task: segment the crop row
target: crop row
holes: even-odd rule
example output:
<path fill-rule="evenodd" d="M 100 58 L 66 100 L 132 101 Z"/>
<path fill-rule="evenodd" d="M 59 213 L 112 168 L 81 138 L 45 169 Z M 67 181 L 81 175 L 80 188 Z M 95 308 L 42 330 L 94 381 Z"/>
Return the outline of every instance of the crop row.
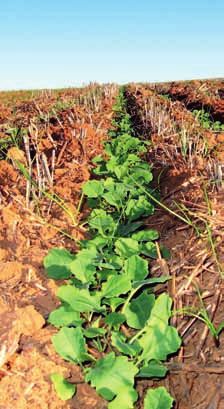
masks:
<path fill-rule="evenodd" d="M 198 81 L 178 82 L 164 83 L 152 85 L 147 85 L 147 88 L 149 88 L 158 94 L 160 94 L 170 98 L 173 102 L 178 101 L 183 103 L 187 109 L 191 111 L 196 110 L 200 111 L 203 110 L 210 116 L 211 121 L 215 122 L 218 121 L 222 124 L 224 124 L 224 80 L 211 81 Z"/>
<path fill-rule="evenodd" d="M 130 117 L 126 112 L 126 102 L 122 88 L 114 108 L 115 116 L 112 122 L 113 128 L 109 133 L 110 139 L 105 144 L 105 159 L 100 155 L 93 160 L 98 165 L 94 172 L 98 179 L 86 182 L 81 190 L 88 199 L 88 205 L 93 209 L 86 222 L 91 238 L 79 241 L 80 250 L 75 256 L 64 249 L 53 249 L 43 261 L 49 278 L 67 279 L 68 283 L 59 288 L 58 296 L 62 305 L 50 314 L 49 322 L 60 329 L 53 339 L 54 348 L 65 359 L 82 367 L 85 378 L 107 402 L 110 409 L 120 407 L 124 409 L 131 409 L 138 398 L 135 385 L 138 378 L 163 378 L 168 370 L 161 362 L 166 360 L 167 355 L 178 350 L 181 341 L 175 328 L 169 325 L 172 301 L 165 293 L 156 297 L 153 293 L 156 284 L 166 282 L 170 277 L 150 277 L 148 259 L 158 258 L 158 252 L 166 255 L 166 250 L 162 248 L 158 251 L 158 233 L 153 230 L 145 230 L 141 218 L 154 214 L 153 191 L 150 185 L 152 178 L 151 167 L 144 159 L 147 143 L 136 137 L 131 126 Z M 173 399 L 163 387 L 152 390 L 148 389 L 144 402 L 145 409 L 154 408 L 169 409 L 172 405 Z M 77 388 L 58 374 L 53 374 L 52 379 L 61 399 L 70 399 L 74 394 Z"/>

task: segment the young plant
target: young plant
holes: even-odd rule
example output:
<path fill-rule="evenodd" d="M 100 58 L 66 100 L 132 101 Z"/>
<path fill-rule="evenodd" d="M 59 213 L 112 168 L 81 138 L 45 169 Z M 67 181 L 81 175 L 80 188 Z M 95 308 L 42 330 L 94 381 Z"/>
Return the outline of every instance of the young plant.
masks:
<path fill-rule="evenodd" d="M 139 397 L 134 385 L 139 378 L 159 379 L 166 375 L 167 369 L 162 363 L 168 355 L 177 351 L 181 343 L 176 329 L 169 325 L 172 301 L 165 293 L 156 298 L 153 292 L 156 285 L 166 282 L 170 277 L 150 277 L 147 258 L 157 258 L 157 247 L 154 241 L 158 239 L 157 231 L 142 229 L 143 223 L 138 218 L 152 215 L 155 209 L 145 193 L 153 191 L 148 187 L 152 177 L 150 166 L 141 159 L 140 155 L 145 149 L 144 144 L 129 133 L 130 128 L 129 119 L 125 112 L 125 102 L 122 91 L 116 102 L 114 129 L 111 140 L 106 143 L 105 151 L 109 160 L 103 160 L 100 156 L 94 160 L 99 165 L 95 170 L 96 174 L 101 175 L 102 179 L 88 181 L 83 186 L 83 193 L 88 199 L 88 203 L 93 209 L 86 223 L 92 238 L 85 240 L 79 240 L 80 250 L 75 256 L 64 249 L 52 249 L 43 262 L 49 278 L 68 280 L 68 284 L 61 286 L 57 293 L 62 305 L 50 314 L 49 322 L 60 329 L 53 339 L 53 344 L 57 352 L 66 360 L 78 365 L 82 368 L 86 382 L 90 382 L 99 394 L 109 402 L 108 408 L 131 409 Z M 157 409 L 171 408 L 173 400 L 163 387 L 148 392 L 144 402 L 145 408 Z M 52 379 L 60 396 L 65 397 L 72 397 L 76 390 L 67 381 L 54 375 Z"/>
<path fill-rule="evenodd" d="M 222 124 L 218 121 L 215 122 L 210 119 L 210 114 L 204 111 L 206 110 L 203 109 L 201 110 L 194 110 L 193 113 L 199 121 L 203 127 L 207 129 L 212 129 L 210 130 L 218 132 L 224 130 L 224 125 Z"/>
<path fill-rule="evenodd" d="M 179 313 L 188 315 L 196 318 L 203 322 L 208 328 L 214 339 L 217 341 L 219 340 L 219 337 L 224 328 L 224 322 L 223 322 L 216 328 L 212 322 L 208 314 L 198 286 L 195 282 L 193 283 L 196 289 L 198 297 L 200 302 L 201 308 L 191 307 L 185 307 L 179 310 L 174 311 L 173 310 L 172 315 L 179 314 Z"/>

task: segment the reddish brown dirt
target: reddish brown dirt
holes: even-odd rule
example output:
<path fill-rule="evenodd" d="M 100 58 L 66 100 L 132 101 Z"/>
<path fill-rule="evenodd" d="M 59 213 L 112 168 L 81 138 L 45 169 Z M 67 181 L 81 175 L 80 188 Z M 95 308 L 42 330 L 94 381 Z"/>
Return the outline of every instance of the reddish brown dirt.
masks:
<path fill-rule="evenodd" d="M 147 224 L 149 228 L 156 227 L 161 233 L 162 241 L 165 247 L 171 250 L 171 259 L 167 261 L 168 270 L 173 277 L 173 283 L 167 289 L 174 301 L 174 309 L 180 309 L 187 306 L 194 306 L 201 308 L 194 283 L 198 285 L 206 308 L 216 328 L 223 322 L 223 303 L 224 285 L 213 256 L 206 233 L 200 238 L 195 234 L 195 230 L 165 211 L 158 208 L 154 217 L 150 218 Z M 177 357 L 171 359 L 168 365 L 170 372 L 164 383 L 176 401 L 175 408 L 187 409 L 198 407 L 202 409 L 213 407 L 224 408 L 223 370 L 224 348 L 224 333 L 220 335 L 219 342 L 215 342 L 214 338 L 203 323 L 183 313 L 172 318 L 171 323 L 177 327 L 183 341 L 182 346 Z M 174 201 L 192 209 L 196 222 L 198 213 L 202 215 L 206 213 L 206 204 L 203 196 L 201 178 L 181 171 L 179 173 L 170 171 L 162 176 L 160 187 L 165 197 L 163 203 L 172 210 L 177 211 Z M 216 251 L 222 270 L 224 266 L 223 251 L 223 240 L 222 227 L 216 225 L 217 221 L 216 217 L 221 221 L 223 217 L 222 213 L 223 197 L 217 194 L 209 194 L 213 209 L 219 209 L 213 218 L 214 228 L 214 240 L 218 238 L 216 245 Z M 158 274 L 161 268 L 157 261 L 151 269 Z M 197 227 L 205 230 L 204 225 L 197 220 Z M 212 313 L 214 308 L 214 317 Z"/>
<path fill-rule="evenodd" d="M 197 80 L 185 82 L 175 82 L 160 84 L 156 84 L 156 92 L 164 94 L 169 95 L 173 101 L 178 101 L 183 102 L 187 109 L 191 110 L 197 109 L 199 110 L 203 108 L 208 112 L 211 113 L 211 116 L 214 121 L 219 121 L 224 124 L 224 106 L 223 102 L 224 92 L 224 79 L 220 79 L 218 80 Z"/>
<path fill-rule="evenodd" d="M 43 266 L 43 260 L 50 248 L 63 246 L 73 252 L 77 251 L 76 238 L 86 237 L 86 231 L 72 223 L 71 217 L 51 202 L 50 198 L 42 195 L 39 199 L 40 215 L 33 205 L 32 194 L 26 199 L 27 186 L 25 178 L 18 169 L 16 159 L 27 166 L 27 157 L 23 140 L 18 148 L 9 147 L 6 161 L 0 161 L 0 190 L 1 194 L 0 213 L 1 220 L 0 237 L 0 313 L 2 325 L 0 331 L 0 409 L 57 408 L 82 409 L 86 408 L 105 409 L 107 405 L 90 386 L 84 383 L 79 368 L 65 362 L 53 350 L 51 339 L 57 330 L 47 324 L 47 316 L 58 304 L 56 293 L 60 283 L 47 278 Z M 177 208 L 175 201 L 190 210 L 189 217 L 203 233 L 198 237 L 195 229 L 156 205 L 156 214 L 145 221 L 145 226 L 160 231 L 161 243 L 170 250 L 172 255 L 165 265 L 158 260 L 151 265 L 153 275 L 169 274 L 174 277 L 170 285 L 158 287 L 157 293 L 167 290 L 174 301 L 174 310 L 193 305 L 201 308 L 194 282 L 198 285 L 208 312 L 215 327 L 223 323 L 223 281 L 220 270 L 224 271 L 223 245 L 223 233 L 224 221 L 222 185 L 212 184 L 214 178 L 206 167 L 208 159 L 198 156 L 193 168 L 181 155 L 177 140 L 169 133 L 158 134 L 158 130 L 154 129 L 143 108 L 145 101 L 154 91 L 134 88 L 135 114 L 133 124 L 141 134 L 144 127 L 144 137 L 153 140 L 153 146 L 149 148 L 147 157 L 154 169 L 154 187 L 160 189 L 163 204 L 183 216 Z M 0 112 L 1 136 L 12 126 L 28 130 L 33 179 L 38 182 L 36 147 L 38 146 L 41 155 L 45 155 L 50 173 L 54 173 L 53 184 L 45 178 L 46 190 L 51 193 L 56 192 L 63 198 L 78 223 L 84 219 L 89 210 L 84 205 L 77 214 L 81 184 L 91 176 L 92 158 L 102 153 L 101 141 L 106 138 L 106 129 L 110 126 L 113 97 L 101 96 L 102 104 L 94 110 L 88 94 L 92 89 L 86 91 L 85 100 L 76 106 L 61 109 L 44 121 L 36 118 L 41 113 L 46 115 L 57 100 L 57 94 L 36 95 L 33 103 L 29 98 L 24 102 L 21 94 L 21 102 L 13 102 L 14 95 L 7 103 L 5 93 Z M 175 409 L 224 409 L 223 369 L 224 351 L 222 333 L 217 344 L 201 321 L 183 313 L 174 316 L 171 323 L 178 328 L 184 342 L 178 355 L 168 360 L 169 376 L 161 382 L 141 381 L 136 384 L 141 398 L 135 408 L 142 408 L 144 396 L 148 388 L 164 384 L 175 399 Z M 53 372 L 61 373 L 69 380 L 78 384 L 76 397 L 65 402 L 58 399 L 49 376 Z M 191 123 L 190 115 L 182 104 L 178 103 L 165 109 L 176 123 L 184 117 L 185 123 Z M 203 219 L 209 224 L 219 263 L 220 271 L 217 266 Z M 76 97 L 80 91 L 61 92 L 60 96 L 65 102 Z M 210 213 L 205 199 L 203 183 L 199 171 L 203 174 L 206 183 L 211 209 Z M 223 142 L 222 136 L 214 142 L 210 139 L 212 147 Z M 56 228 L 65 231 L 68 235 L 59 234 Z M 15 116 L 12 109 L 13 103 L 17 109 Z M 36 131 L 40 144 L 36 142 Z M 51 165 L 55 153 L 55 164 Z M 166 101 L 158 99 L 165 106 Z M 38 189 L 33 191 L 38 196 Z"/>
<path fill-rule="evenodd" d="M 206 167 L 211 159 L 199 158 L 192 169 L 186 156 L 185 160 L 182 155 L 178 154 L 180 142 L 170 135 L 166 126 L 164 133 L 159 135 L 147 119 L 147 113 L 144 109 L 146 99 L 152 94 L 143 88 L 137 90 L 132 87 L 129 91 L 135 94 L 134 113 L 138 104 L 140 116 L 140 120 L 136 117 L 137 130 L 140 123 L 148 124 L 148 134 L 152 136 L 153 144 L 148 153 L 148 159 L 154 168 L 154 185 L 161 192 L 162 204 L 183 217 L 187 214 L 196 227 L 190 226 L 169 212 L 157 205 L 155 215 L 146 220 L 146 227 L 155 228 L 160 232 L 161 240 L 165 247 L 171 250 L 171 257 L 167 262 L 164 272 L 164 265 L 158 260 L 152 264 L 152 274 L 169 274 L 173 276 L 172 284 L 167 285 L 167 289 L 174 302 L 174 311 L 190 306 L 201 307 L 195 285 L 199 287 L 204 304 L 210 318 L 216 328 L 224 322 L 223 307 L 224 286 L 223 281 L 224 262 L 223 251 L 224 246 L 223 241 L 224 214 L 223 209 L 223 183 L 216 185 L 212 175 L 208 172 Z M 224 332 L 220 335 L 219 340 L 215 340 L 205 323 L 183 312 L 174 316 L 171 321 L 173 325 L 177 327 L 183 341 L 178 356 L 171 358 L 168 363 L 169 375 L 162 383 L 170 392 L 175 399 L 175 409 L 189 409 L 195 408 L 206 409 L 213 408 L 220 409 L 224 408 L 223 364 L 224 354 Z M 175 104 L 174 108 L 168 112 L 178 116 L 178 106 L 180 107 L 179 115 L 183 117 L 183 106 Z M 147 382 L 138 384 L 142 394 L 148 387 Z M 207 227 L 204 224 L 207 223 L 215 250 L 216 256 L 212 250 Z M 184 213 L 180 212 L 176 203 L 184 209 Z M 152 384 L 152 388 L 162 384 L 160 382 Z M 201 235 L 196 234 L 196 229 L 200 229 Z M 208 197 L 206 202 L 205 191 L 205 185 Z M 133 107 L 131 99 L 130 114 Z M 207 133 L 208 138 L 213 134 Z"/>
<path fill-rule="evenodd" d="M 43 260 L 51 247 L 65 247 L 74 253 L 78 248 L 76 240 L 87 236 L 84 228 L 77 227 L 88 211 L 84 206 L 78 211 L 82 183 L 90 178 L 93 157 L 102 154 L 101 140 L 107 138 L 106 131 L 110 125 L 112 117 L 112 106 L 116 89 L 107 97 L 101 95 L 100 106 L 89 108 L 90 99 L 87 95 L 92 91 L 91 87 L 85 91 L 86 104 L 63 109 L 43 124 L 36 117 L 35 107 L 47 112 L 55 99 L 49 98 L 17 103 L 17 116 L 13 119 L 9 109 L 2 110 L 1 115 L 4 133 L 10 126 L 22 126 L 22 130 L 28 126 L 29 149 L 32 160 L 32 179 L 38 182 L 38 167 L 41 163 L 36 154 L 38 149 L 40 157 L 45 157 L 49 170 L 54 177 L 52 185 L 45 179 L 46 191 L 51 194 L 58 193 L 73 216 L 73 220 L 69 215 L 43 194 L 39 197 L 39 216 L 33 205 L 32 194 L 26 199 L 27 181 L 19 171 L 16 161 L 20 161 L 26 168 L 28 161 L 23 140 L 19 148 L 9 146 L 7 153 L 7 160 L 0 161 L 0 190 L 1 194 L 0 215 L 1 219 L 0 240 L 0 316 L 1 320 L 0 341 L 0 408 L 8 409 L 43 408 L 71 408 L 78 409 L 91 408 L 102 409 L 106 407 L 104 402 L 89 385 L 85 384 L 79 368 L 65 362 L 54 351 L 51 340 L 56 330 L 46 323 L 48 315 L 59 304 L 56 295 L 60 282 L 48 279 L 43 267 Z M 67 379 L 78 384 L 76 397 L 72 400 L 64 402 L 57 397 L 49 375 L 54 372 L 63 374 Z M 70 91 L 67 96 L 65 92 L 61 97 L 67 101 Z M 53 150 L 55 155 L 54 169 L 52 167 Z M 65 231 L 67 235 L 57 233 L 58 229 Z M 40 192 L 35 188 L 34 193 L 38 196 Z M 77 97 L 77 91 L 73 91 Z"/>

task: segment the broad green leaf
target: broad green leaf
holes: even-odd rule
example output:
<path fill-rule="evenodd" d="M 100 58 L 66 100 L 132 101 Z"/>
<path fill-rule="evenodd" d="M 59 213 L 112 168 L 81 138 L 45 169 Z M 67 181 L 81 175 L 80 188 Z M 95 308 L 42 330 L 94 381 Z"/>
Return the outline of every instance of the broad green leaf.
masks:
<path fill-rule="evenodd" d="M 139 281 L 133 282 L 132 287 L 134 289 L 139 287 L 140 289 L 142 286 L 149 285 L 153 285 L 166 282 L 167 281 L 171 279 L 171 276 L 164 276 L 160 277 L 157 277 L 143 280 Z"/>
<path fill-rule="evenodd" d="M 82 186 L 82 190 L 84 194 L 91 198 L 97 198 L 101 196 L 102 196 L 104 189 L 103 185 L 101 181 L 93 180 L 92 181 L 88 181 Z"/>
<path fill-rule="evenodd" d="M 75 385 L 70 383 L 60 374 L 54 373 L 55 374 L 51 374 L 50 377 L 54 385 L 56 391 L 58 395 L 61 400 L 67 400 L 72 398 L 76 391 L 76 387 Z"/>
<path fill-rule="evenodd" d="M 106 191 L 112 191 L 110 190 L 114 191 L 114 188 L 116 184 L 114 180 L 114 178 L 110 177 L 108 177 L 103 181 L 104 185 L 104 189 L 108 190 Z"/>
<path fill-rule="evenodd" d="M 156 299 L 155 304 L 152 310 L 149 323 L 147 324 L 150 326 L 158 323 L 158 320 L 167 324 L 171 314 L 172 299 L 165 293 L 163 293 Z"/>
<path fill-rule="evenodd" d="M 48 277 L 51 278 L 58 280 L 62 279 L 66 279 L 70 277 L 72 273 L 71 272 L 70 266 L 71 262 L 75 259 L 75 256 L 70 253 L 65 249 L 61 248 L 56 248 L 50 250 L 49 254 L 45 257 L 44 262 L 44 266 L 47 272 Z"/>
<path fill-rule="evenodd" d="M 126 260 L 125 261 L 124 269 L 128 276 L 129 276 L 130 280 L 135 281 L 143 280 L 148 274 L 148 262 L 137 255 L 133 255 Z"/>
<path fill-rule="evenodd" d="M 134 154 L 129 154 L 127 159 L 130 164 L 137 164 L 135 163 L 141 162 L 141 161 L 140 157 Z"/>
<path fill-rule="evenodd" d="M 152 215 L 154 212 L 154 206 L 146 199 L 144 195 L 143 195 L 139 197 L 138 204 L 139 208 L 142 207 L 144 208 L 144 212 L 143 215 L 144 217 Z"/>
<path fill-rule="evenodd" d="M 142 146 L 142 142 L 137 138 L 131 136 L 130 133 L 130 124 L 127 124 L 127 128 L 125 134 L 124 132 L 112 141 L 111 145 L 112 145 L 114 153 L 118 156 L 124 161 L 124 160 L 128 159 L 129 154 L 133 153 L 135 154 L 140 151 L 144 151 L 144 147 Z"/>
<path fill-rule="evenodd" d="M 146 241 L 155 240 L 159 238 L 159 235 L 157 231 L 151 230 L 142 230 L 135 233 L 132 236 L 133 239 L 140 241 Z"/>
<path fill-rule="evenodd" d="M 80 317 L 80 313 L 76 311 L 75 311 L 68 305 L 63 305 L 49 314 L 48 322 L 55 326 L 56 327 L 71 326 L 69 325 L 77 326 L 81 325 L 83 321 Z"/>
<path fill-rule="evenodd" d="M 134 408 L 133 404 L 137 401 L 138 397 L 138 394 L 134 388 L 131 388 L 127 387 L 122 390 L 113 401 L 108 404 L 108 409 L 116 409 L 120 408 L 125 409 L 130 409 Z"/>
<path fill-rule="evenodd" d="M 142 169 L 147 170 L 147 172 L 151 172 L 152 168 L 150 164 L 147 162 L 145 162 L 140 159 L 139 163 L 136 164 L 136 168 L 139 167 Z M 141 141 L 142 142 L 144 143 L 145 142 Z"/>
<path fill-rule="evenodd" d="M 112 334 L 111 339 L 112 345 L 118 349 L 118 351 L 122 353 L 131 357 L 133 357 L 137 355 L 141 350 L 141 348 L 137 342 L 130 344 L 127 342 L 125 342 L 124 335 L 119 332 L 112 331 L 111 334 Z"/>
<path fill-rule="evenodd" d="M 108 134 L 110 137 L 116 137 L 116 132 L 114 131 L 109 131 Z M 113 108 L 112 107 L 112 109 L 113 109 Z"/>
<path fill-rule="evenodd" d="M 149 320 L 147 321 L 143 335 L 139 339 L 139 343 L 143 349 L 142 353 L 139 357 L 139 362 L 148 362 L 151 360 L 155 360 L 159 361 L 166 360 L 168 354 L 176 352 L 179 348 L 181 344 L 181 340 L 178 334 L 176 329 L 168 324 L 168 320 L 171 314 L 171 308 L 172 300 L 164 293 L 158 297 L 153 308 L 152 309 Z"/>
<path fill-rule="evenodd" d="M 132 300 L 127 306 L 123 312 L 125 314 L 127 323 L 131 328 L 139 329 L 143 329 L 146 323 L 150 316 L 152 309 L 154 306 L 155 302 L 155 298 L 154 294 L 147 294 L 147 290 L 141 293 L 137 298 Z"/>
<path fill-rule="evenodd" d="M 127 275 L 123 274 L 123 275 L 110 276 L 107 281 L 102 284 L 101 298 L 102 297 L 106 297 L 107 298 L 114 297 L 118 296 L 122 294 L 126 294 L 131 288 L 131 283 Z"/>
<path fill-rule="evenodd" d="M 58 354 L 64 359 L 76 364 L 87 361 L 91 361 L 92 357 L 87 355 L 87 350 L 84 337 L 82 331 L 80 327 L 76 328 L 70 328 L 64 327 L 54 336 L 52 341 L 55 349 Z"/>
<path fill-rule="evenodd" d="M 117 268 L 116 264 L 114 263 L 115 264 L 111 263 L 100 263 L 99 262 L 98 267 L 101 268 L 109 270 L 116 270 Z"/>
<path fill-rule="evenodd" d="M 99 207 L 100 205 L 100 199 L 96 198 L 98 199 L 92 198 L 88 198 L 87 201 L 87 205 L 90 209 L 94 209 Z"/>
<path fill-rule="evenodd" d="M 106 316 L 105 320 L 104 320 L 106 324 L 110 326 L 110 327 L 119 326 L 124 322 L 125 322 L 126 318 L 124 314 L 119 313 L 115 312 L 112 312 Z"/>
<path fill-rule="evenodd" d="M 97 156 L 93 158 L 92 161 L 94 163 L 99 163 L 104 162 L 104 160 L 101 156 Z"/>
<path fill-rule="evenodd" d="M 93 281 L 94 281 L 94 275 L 96 271 L 96 267 L 92 264 L 96 264 L 97 256 L 96 257 L 97 252 L 94 248 L 88 250 L 86 249 L 80 251 L 70 265 L 71 270 L 74 275 L 78 279 L 83 283 L 87 283 Z M 99 262 L 102 258 L 102 256 L 99 260 Z M 90 251 L 93 250 L 93 252 Z"/>
<path fill-rule="evenodd" d="M 80 259 L 88 259 L 89 263 L 89 264 L 93 264 L 97 266 L 99 265 L 97 264 L 103 260 L 103 258 L 101 254 L 100 254 L 96 248 L 97 247 L 92 247 L 88 249 L 83 249 L 80 251 L 78 253 L 75 258 L 75 260 Z"/>
<path fill-rule="evenodd" d="M 93 168 L 93 173 L 97 175 L 110 175 L 110 171 L 109 173 L 106 167 L 106 163 L 104 160 L 101 165 L 94 169 Z"/>
<path fill-rule="evenodd" d="M 130 238 L 119 238 L 115 243 L 115 252 L 121 256 L 127 258 L 133 255 L 139 254 L 140 252 L 139 246 L 137 241 Z"/>
<path fill-rule="evenodd" d="M 173 404 L 174 399 L 173 399 L 164 387 L 158 387 L 160 388 L 153 389 L 149 389 L 147 392 L 144 402 L 144 409 L 171 409 Z"/>
<path fill-rule="evenodd" d="M 72 277 L 68 280 L 68 284 L 72 285 L 77 288 L 80 289 L 89 289 L 90 283 L 88 282 L 82 283 L 82 281 L 77 278 L 73 276 L 74 277 Z M 93 283 L 94 283 L 93 279 L 92 282 Z"/>
<path fill-rule="evenodd" d="M 142 243 L 140 247 L 141 251 L 141 253 L 151 258 L 157 259 L 158 258 L 158 254 L 156 245 L 152 242 L 148 242 L 146 243 Z"/>
<path fill-rule="evenodd" d="M 94 238 L 87 240 L 80 240 L 79 242 L 81 246 L 81 248 L 91 249 L 92 248 L 96 248 L 97 250 L 101 250 L 107 245 L 108 241 L 108 239 L 101 236 L 102 235 L 97 234 Z"/>
<path fill-rule="evenodd" d="M 147 185 L 151 180 L 152 182 L 153 177 L 152 173 L 149 170 L 142 168 L 140 163 L 139 165 L 132 168 L 130 173 L 134 180 L 139 183 L 142 184 L 146 183 Z"/>
<path fill-rule="evenodd" d="M 152 215 L 154 212 L 154 206 L 146 200 L 144 196 L 140 196 L 138 200 L 134 199 L 132 199 L 129 201 L 125 212 L 128 218 L 129 222 L 137 219 L 142 216 L 146 217 L 147 216 Z"/>
<path fill-rule="evenodd" d="M 151 361 L 148 366 L 144 366 L 136 376 L 136 377 L 143 378 L 151 378 L 156 379 L 165 377 L 166 374 L 168 370 L 166 367 L 161 364 L 154 361 Z"/>
<path fill-rule="evenodd" d="M 109 204 L 118 208 L 119 209 L 122 205 L 122 199 L 118 193 L 114 191 L 115 192 L 106 192 L 103 196 L 103 197 L 107 202 Z"/>
<path fill-rule="evenodd" d="M 143 222 L 136 222 L 134 223 L 130 223 L 125 225 L 121 224 L 119 225 L 117 233 L 119 235 L 122 237 L 128 236 L 131 233 L 136 230 L 143 225 Z"/>
<path fill-rule="evenodd" d="M 89 225 L 93 228 L 98 230 L 102 235 L 106 233 L 107 231 L 111 232 L 114 230 L 115 224 L 113 219 L 112 216 L 108 215 L 107 214 L 103 209 L 94 209 L 91 213 L 90 217 L 89 218 Z"/>
<path fill-rule="evenodd" d="M 115 167 L 114 172 L 118 179 L 121 180 L 128 174 L 129 167 L 128 162 L 124 162 L 126 163 L 123 163 L 123 165 L 117 166 Z"/>
<path fill-rule="evenodd" d="M 105 250 L 104 255 L 105 258 L 107 263 L 109 263 L 113 265 L 115 269 L 119 270 L 120 269 L 123 267 L 123 259 L 115 254 L 116 253 L 111 252 L 111 250 L 110 249 L 107 253 Z"/>
<path fill-rule="evenodd" d="M 117 272 L 116 270 L 106 269 L 102 268 L 104 269 L 97 271 L 97 275 L 98 279 L 100 282 L 105 281 L 107 281 L 110 275 L 111 276 L 117 276 Z"/>
<path fill-rule="evenodd" d="M 137 205 L 138 204 L 138 200 L 134 199 L 130 199 L 128 202 L 125 212 L 125 213 L 129 220 L 129 222 L 138 218 L 144 213 L 144 208 L 143 210 L 142 205 L 139 209 Z"/>
<path fill-rule="evenodd" d="M 90 248 L 92 249 L 85 249 L 81 250 L 82 256 L 84 256 L 88 257 L 91 262 L 92 263 L 96 266 L 98 266 L 98 263 L 102 261 L 103 260 L 103 256 L 101 250 L 99 252 L 97 248 L 96 249 Z"/>
<path fill-rule="evenodd" d="M 115 190 L 119 195 L 122 201 L 124 202 L 125 199 L 129 190 L 130 190 L 126 185 L 126 184 L 120 182 L 115 184 Z"/>
<path fill-rule="evenodd" d="M 104 143 L 103 141 L 103 143 L 105 146 L 104 150 L 105 152 L 108 156 L 112 156 L 112 152 L 111 147 L 112 144 L 111 141 L 108 143 Z"/>
<path fill-rule="evenodd" d="M 90 381 L 92 386 L 95 387 L 97 392 L 107 400 L 112 400 L 116 395 L 122 398 L 122 394 L 124 397 L 127 391 L 132 391 L 134 383 L 134 376 L 138 373 L 138 369 L 133 363 L 128 361 L 128 358 L 124 356 L 120 356 L 116 357 L 113 351 L 105 357 L 98 360 L 96 364 L 95 368 L 91 368 L 88 372 L 85 378 L 86 382 Z M 129 409 L 133 406 L 122 406 L 122 409 L 125 408 Z M 134 399 L 133 403 L 137 398 L 137 392 L 133 397 Z M 114 408 L 114 405 L 110 406 Z"/>
<path fill-rule="evenodd" d="M 74 311 L 83 312 L 87 311 L 96 312 L 100 312 L 105 311 L 105 307 L 101 307 L 101 302 L 100 295 L 91 295 L 88 289 L 78 289 L 71 285 L 64 285 L 59 288 L 58 293 L 57 295 L 60 300 L 68 304 L 72 307 Z"/>
<path fill-rule="evenodd" d="M 118 160 L 115 156 L 111 156 L 111 159 L 106 163 L 106 167 L 109 172 L 114 172 L 116 168 L 118 165 Z"/>
<path fill-rule="evenodd" d="M 125 303 L 125 299 L 123 298 L 115 297 L 113 297 L 109 299 L 104 299 L 103 302 L 103 304 L 109 305 L 111 308 L 113 313 L 115 311 L 117 307 Z"/>
<path fill-rule="evenodd" d="M 101 328 L 95 328 L 91 327 L 83 331 L 84 336 L 88 338 L 96 338 L 96 337 L 105 335 L 107 331 L 105 329 Z"/>
<path fill-rule="evenodd" d="M 124 202 L 127 195 L 127 189 L 125 189 L 125 186 L 121 183 L 114 183 L 113 181 L 113 184 L 108 184 L 104 183 L 105 188 L 110 191 L 104 193 L 103 197 L 109 204 L 114 206 L 118 208 L 120 208 Z"/>

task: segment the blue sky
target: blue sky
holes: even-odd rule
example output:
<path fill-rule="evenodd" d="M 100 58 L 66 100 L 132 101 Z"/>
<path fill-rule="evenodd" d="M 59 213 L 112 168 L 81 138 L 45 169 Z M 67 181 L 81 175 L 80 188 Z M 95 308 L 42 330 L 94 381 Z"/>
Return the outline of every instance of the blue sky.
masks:
<path fill-rule="evenodd" d="M 185 1 L 177 0 L 115 0 L 111 1 L 91 0 L 10 0 L 2 3 L 0 9 L 0 90 L 9 89 L 50 88 L 76 86 L 95 80 L 101 82 L 162 81 L 211 77 L 224 77 L 224 0 L 191 0 Z"/>

